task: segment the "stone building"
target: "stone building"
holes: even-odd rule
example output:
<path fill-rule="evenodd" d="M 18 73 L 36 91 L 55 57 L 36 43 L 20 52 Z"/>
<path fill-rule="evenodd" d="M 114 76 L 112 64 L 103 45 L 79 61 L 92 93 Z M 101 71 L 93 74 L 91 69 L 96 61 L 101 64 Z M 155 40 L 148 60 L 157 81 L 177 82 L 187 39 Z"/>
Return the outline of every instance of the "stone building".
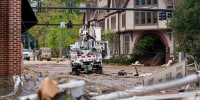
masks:
<path fill-rule="evenodd" d="M 135 45 L 140 39 L 148 34 L 152 34 L 156 36 L 156 40 L 153 44 L 152 49 L 147 51 L 146 56 L 142 57 L 141 62 L 145 64 L 146 63 L 151 63 L 151 65 L 160 65 L 168 62 L 173 57 L 174 45 L 174 39 L 171 33 L 172 30 L 168 27 L 169 20 L 160 21 L 158 16 L 159 12 L 145 11 L 127 11 L 107 10 L 87 10 L 84 15 L 84 19 L 83 20 L 85 24 L 90 23 L 90 24 L 94 24 L 96 26 L 102 27 L 102 30 L 109 30 L 116 31 L 119 37 L 120 45 L 115 47 L 112 53 L 115 54 L 125 55 L 129 56 L 132 52 L 134 48 Z M 143 8 L 172 9 L 173 7 L 173 0 L 92 0 L 90 1 L 85 3 L 87 7 L 98 7 L 119 8 Z"/>

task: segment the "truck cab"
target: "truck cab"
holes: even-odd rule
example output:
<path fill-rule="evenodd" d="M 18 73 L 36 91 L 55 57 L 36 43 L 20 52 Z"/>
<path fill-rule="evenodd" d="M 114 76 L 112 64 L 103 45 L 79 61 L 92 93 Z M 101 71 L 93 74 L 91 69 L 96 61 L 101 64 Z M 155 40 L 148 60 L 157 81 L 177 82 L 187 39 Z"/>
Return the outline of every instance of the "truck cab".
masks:
<path fill-rule="evenodd" d="M 31 54 L 31 52 L 27 49 L 23 49 L 23 53 L 22 51 L 24 59 L 29 60 L 30 60 Z"/>
<path fill-rule="evenodd" d="M 44 48 L 40 48 L 40 50 L 38 52 L 37 58 L 40 62 L 41 61 L 45 59 L 48 61 L 52 60 L 51 59 L 51 50 L 52 49 L 48 48 L 42 47 Z"/>

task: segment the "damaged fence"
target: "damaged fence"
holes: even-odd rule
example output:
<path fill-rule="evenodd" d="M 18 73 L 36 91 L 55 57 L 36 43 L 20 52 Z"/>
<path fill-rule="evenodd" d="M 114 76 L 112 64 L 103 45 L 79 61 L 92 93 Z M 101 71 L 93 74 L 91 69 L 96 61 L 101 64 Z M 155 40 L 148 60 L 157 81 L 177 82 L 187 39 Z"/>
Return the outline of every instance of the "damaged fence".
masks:
<path fill-rule="evenodd" d="M 109 94 L 97 96 L 92 98 L 94 100 L 113 100 L 122 98 L 126 98 L 133 97 L 133 96 L 145 94 L 159 91 L 167 89 L 169 89 L 182 86 L 192 83 L 199 83 L 200 79 L 200 72 L 197 72 L 199 73 L 195 75 L 191 75 L 184 78 L 168 82 L 154 85 L 148 86 L 137 88 L 133 89 L 135 90 L 130 90 L 115 92 Z"/>

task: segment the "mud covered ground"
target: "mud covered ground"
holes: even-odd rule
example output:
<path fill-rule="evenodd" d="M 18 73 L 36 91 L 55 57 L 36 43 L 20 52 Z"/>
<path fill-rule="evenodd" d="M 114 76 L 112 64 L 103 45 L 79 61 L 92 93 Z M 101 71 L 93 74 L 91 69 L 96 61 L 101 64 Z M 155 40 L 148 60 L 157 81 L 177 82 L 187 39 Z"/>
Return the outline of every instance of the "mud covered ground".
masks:
<path fill-rule="evenodd" d="M 24 77 L 23 82 L 23 84 L 21 88 L 20 96 L 28 95 L 36 93 L 40 85 L 40 83 L 45 77 L 49 77 L 57 81 L 59 85 L 61 83 L 66 83 L 70 80 L 75 79 L 80 80 L 84 80 L 86 81 L 85 90 L 88 92 L 95 92 L 97 96 L 98 95 L 115 91 L 130 89 L 134 88 L 134 87 L 142 85 L 143 78 L 144 78 L 161 69 L 165 67 L 157 66 L 147 66 L 149 67 L 141 66 L 137 66 L 138 72 L 139 72 L 139 76 L 133 76 L 136 72 L 134 67 L 132 66 L 113 66 L 103 65 L 103 74 L 94 74 L 96 73 L 90 74 L 80 74 L 79 76 L 75 76 L 70 74 L 71 70 L 70 62 L 71 61 L 67 60 L 62 62 L 57 63 L 56 61 L 52 61 L 46 62 L 48 61 L 25 61 L 24 63 L 25 69 L 23 72 Z M 127 72 L 127 76 L 118 76 L 117 74 L 120 70 L 124 70 Z M 189 69 L 188 74 L 191 74 L 195 72 L 195 68 L 187 68 Z"/>

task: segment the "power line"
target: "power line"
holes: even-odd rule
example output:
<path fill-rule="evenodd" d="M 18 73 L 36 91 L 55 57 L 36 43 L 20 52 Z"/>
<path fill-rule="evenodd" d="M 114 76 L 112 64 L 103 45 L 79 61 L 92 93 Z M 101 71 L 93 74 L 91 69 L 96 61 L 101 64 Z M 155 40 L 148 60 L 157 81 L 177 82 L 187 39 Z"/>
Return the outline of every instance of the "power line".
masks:
<path fill-rule="evenodd" d="M 50 25 L 48 26 L 55 25 L 61 25 L 59 24 L 55 24 L 43 23 L 38 23 L 35 25 L 48 25 L 46 26 Z M 88 24 L 71 24 L 74 26 L 87 26 Z M 33 23 L 37 23 L 34 21 L 23 21 L 23 23 L 31 23 L 29 24 Z M 90 24 L 90 25 L 94 26 L 94 24 Z M 64 24 L 67 25 L 67 24 L 68 23 Z"/>
<path fill-rule="evenodd" d="M 171 12 L 174 10 L 172 9 L 161 9 L 147 8 L 105 8 L 91 7 L 31 7 L 34 9 L 77 9 L 92 10 L 125 10 L 140 11 L 160 11 Z"/>

